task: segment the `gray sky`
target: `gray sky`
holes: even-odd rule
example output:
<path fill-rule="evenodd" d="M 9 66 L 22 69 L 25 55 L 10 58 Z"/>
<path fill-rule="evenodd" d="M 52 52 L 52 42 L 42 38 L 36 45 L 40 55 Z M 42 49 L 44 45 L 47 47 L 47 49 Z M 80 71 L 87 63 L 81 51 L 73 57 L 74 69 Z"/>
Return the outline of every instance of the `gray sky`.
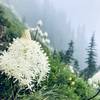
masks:
<path fill-rule="evenodd" d="M 96 31 L 97 34 L 98 32 L 98 36 L 100 31 L 99 29 L 100 21 L 99 17 L 100 19 L 100 0 L 50 0 L 48 1 L 52 2 L 53 6 L 57 9 L 56 10 L 60 12 L 61 11 L 66 13 L 68 18 L 70 19 L 68 20 L 71 20 L 72 25 L 75 30 L 79 25 L 85 25 L 88 32 L 90 33 L 94 31 Z M 22 6 L 23 7 L 23 5 L 25 5 L 24 3 L 28 4 L 27 5 L 31 4 L 36 0 L 3 0 L 5 1 L 14 3 L 12 2 L 16 2 L 17 7 L 19 3 L 22 3 Z M 41 5 L 43 1 L 44 1 L 46 0 L 38 0 L 40 5 L 41 2 Z M 23 8 L 22 8 L 20 7 L 21 9 L 25 9 Z M 31 10 L 31 5 L 30 8 Z"/>
<path fill-rule="evenodd" d="M 92 33 L 90 32 L 96 31 L 96 34 L 99 35 L 100 29 L 99 30 L 100 22 L 100 0 L 58 0 L 60 1 L 56 0 L 51 0 L 54 4 L 57 10 L 61 10 L 65 12 L 70 20 L 71 20 L 72 26 L 75 28 L 79 26 L 77 25 L 85 25 L 87 30 L 87 32 Z"/>

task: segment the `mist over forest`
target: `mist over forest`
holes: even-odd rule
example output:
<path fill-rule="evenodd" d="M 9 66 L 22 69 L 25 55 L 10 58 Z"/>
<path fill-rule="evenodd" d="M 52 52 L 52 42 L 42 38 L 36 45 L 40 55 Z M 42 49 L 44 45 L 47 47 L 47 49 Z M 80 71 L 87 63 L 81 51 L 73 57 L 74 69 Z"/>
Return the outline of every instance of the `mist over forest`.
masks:
<path fill-rule="evenodd" d="M 88 45 L 89 39 L 89 35 L 87 35 L 88 33 L 86 31 L 86 27 L 83 23 L 82 25 L 81 23 L 74 27 L 72 24 L 73 24 L 71 20 L 65 11 L 68 8 L 64 9 L 63 8 L 60 10 L 55 6 L 55 2 L 52 1 L 54 0 L 39 0 L 39 2 L 36 0 L 9 0 L 5 0 L 7 4 L 9 4 L 24 21 L 26 23 L 30 26 L 32 27 L 34 23 L 35 24 L 40 18 L 42 20 L 44 25 L 43 28 L 45 30 L 49 33 L 49 37 L 51 41 L 51 45 L 56 49 L 65 51 L 68 47 L 68 43 L 72 40 L 74 41 L 74 45 L 75 53 L 74 53 L 76 57 L 82 65 L 81 69 L 82 67 L 83 69 L 85 65 L 86 66 L 84 62 L 85 62 L 86 54 L 86 49 Z M 62 5 L 58 5 L 59 7 L 64 6 Z M 92 31 L 90 31 L 91 35 L 94 30 Z"/>
<path fill-rule="evenodd" d="M 22 20 L 30 26 L 33 27 L 33 26 L 40 18 L 43 22 L 44 26 L 43 25 L 43 30 L 47 31 L 49 33 L 49 37 L 51 41 L 51 45 L 56 49 L 65 51 L 67 49 L 68 45 L 68 44 L 72 39 L 74 42 L 74 47 L 75 51 L 74 53 L 75 57 L 79 60 L 81 66 L 83 66 L 80 68 L 84 68 L 84 66 L 86 66 L 84 62 L 85 62 L 86 56 L 86 50 L 91 37 L 94 32 L 95 32 L 96 36 L 96 42 L 97 48 L 96 46 L 97 52 L 97 56 L 98 54 L 97 60 L 99 60 L 99 48 L 98 41 L 98 34 L 93 26 L 94 26 L 95 24 L 92 16 L 89 16 L 93 14 L 88 10 L 86 12 L 86 9 L 83 10 L 83 8 L 78 8 L 79 6 L 85 7 L 85 5 L 87 9 L 90 9 L 89 1 L 80 2 L 77 0 L 78 4 L 76 3 L 66 2 L 68 1 L 64 0 L 62 2 L 55 0 L 56 1 L 50 0 L 38 0 L 40 1 L 34 0 L 5 0 L 6 3 L 11 6 L 11 8 L 15 10 L 18 15 L 19 16 L 23 19 Z M 79 11 L 74 11 L 74 8 L 78 5 L 77 9 L 75 10 L 80 9 Z M 82 19 L 83 17 L 83 22 L 88 21 L 85 23 L 83 23 L 79 20 Z M 88 15 L 93 22 L 92 24 L 88 18 L 89 18 Z M 82 10 L 82 18 L 79 14 Z M 71 16 L 70 12 L 74 14 L 71 14 L 76 16 Z M 84 14 L 88 14 L 87 15 L 87 19 L 85 20 L 86 15 Z M 93 2 L 91 2 L 91 4 L 94 8 L 93 4 Z M 70 9 L 68 5 L 68 3 L 70 5 Z M 73 18 L 74 17 L 76 18 L 76 20 Z M 90 12 L 89 14 L 86 13 Z M 93 9 L 97 10 L 96 9 L 96 8 Z M 94 25 L 92 25 L 93 23 L 94 23 Z M 95 14 L 94 11 L 93 13 Z M 79 17 L 80 19 L 78 19 Z M 76 21 L 73 21 L 74 20 Z M 87 24 L 88 23 L 90 24 Z M 92 28 L 93 27 L 93 30 Z M 98 64 L 99 66 L 99 63 Z"/>

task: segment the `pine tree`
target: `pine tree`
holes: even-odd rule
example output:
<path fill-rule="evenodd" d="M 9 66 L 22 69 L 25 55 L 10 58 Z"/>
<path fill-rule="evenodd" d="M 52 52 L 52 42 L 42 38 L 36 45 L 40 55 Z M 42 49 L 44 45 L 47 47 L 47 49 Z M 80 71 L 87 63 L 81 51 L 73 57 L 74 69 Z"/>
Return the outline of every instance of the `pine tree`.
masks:
<path fill-rule="evenodd" d="M 53 60 L 54 59 L 55 64 L 59 64 L 61 61 L 60 55 L 58 51 L 56 50 L 55 49 L 52 55 Z"/>
<path fill-rule="evenodd" d="M 79 72 L 79 68 L 80 70 L 78 60 L 74 59 L 74 66 L 73 64 L 74 68 L 74 69 L 77 75 Z"/>
<path fill-rule="evenodd" d="M 79 69 L 79 65 L 78 60 L 75 59 L 74 62 L 74 66 L 78 71 Z"/>
<path fill-rule="evenodd" d="M 53 55 L 54 60 L 57 56 L 57 50 L 54 50 Z"/>
<path fill-rule="evenodd" d="M 60 59 L 60 61 L 64 63 L 64 57 L 65 55 L 63 51 L 59 51 Z"/>
<path fill-rule="evenodd" d="M 69 47 L 65 54 L 65 63 L 67 64 L 71 64 L 71 63 L 73 59 L 74 48 L 73 44 L 74 44 L 72 40 L 71 41 L 69 44 Z"/>
<path fill-rule="evenodd" d="M 88 53 L 88 57 L 86 62 L 88 66 L 87 65 L 87 70 L 85 70 L 86 72 L 84 73 L 86 73 L 85 77 L 86 75 L 86 79 L 90 78 L 95 74 L 96 70 L 96 59 L 95 46 L 95 38 L 94 40 L 95 36 L 94 33 L 91 38 L 91 40 L 88 47 L 87 51 Z"/>

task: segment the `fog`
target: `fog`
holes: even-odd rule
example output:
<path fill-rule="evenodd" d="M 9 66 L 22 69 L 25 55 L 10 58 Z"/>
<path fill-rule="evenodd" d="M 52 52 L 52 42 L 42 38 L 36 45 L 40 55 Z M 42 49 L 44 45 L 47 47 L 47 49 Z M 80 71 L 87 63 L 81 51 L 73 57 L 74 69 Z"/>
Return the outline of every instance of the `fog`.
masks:
<path fill-rule="evenodd" d="M 68 42 L 70 42 L 71 39 L 74 40 L 75 46 L 75 54 L 80 61 L 84 68 L 84 64 L 86 56 L 83 55 L 86 55 L 86 49 L 88 45 L 88 43 L 93 32 L 95 32 L 96 46 L 98 63 L 99 65 L 100 53 L 100 38 L 99 40 L 100 34 L 100 27 L 99 29 L 100 23 L 100 0 L 4 0 L 4 2 L 5 2 L 15 9 L 18 14 L 22 19 L 25 18 L 26 23 L 27 23 L 31 26 L 32 26 L 40 19 L 42 19 L 44 23 L 44 25 L 43 30 L 48 32 L 51 41 L 51 45 L 55 48 L 61 50 L 66 50 Z"/>

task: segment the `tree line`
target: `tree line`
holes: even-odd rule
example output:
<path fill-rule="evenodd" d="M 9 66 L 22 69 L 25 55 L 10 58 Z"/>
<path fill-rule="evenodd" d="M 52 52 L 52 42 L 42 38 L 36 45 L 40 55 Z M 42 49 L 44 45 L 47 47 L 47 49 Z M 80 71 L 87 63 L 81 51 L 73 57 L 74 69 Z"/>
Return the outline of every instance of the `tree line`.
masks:
<path fill-rule="evenodd" d="M 66 64 L 69 65 L 73 66 L 74 70 L 76 73 L 77 74 L 81 76 L 83 76 L 83 78 L 87 80 L 93 76 L 99 69 L 99 67 L 97 67 L 96 56 L 97 58 L 96 52 L 96 48 L 95 50 L 96 45 L 95 40 L 95 34 L 93 34 L 90 40 L 89 46 L 87 47 L 86 52 L 87 50 L 87 55 L 86 62 L 84 62 L 88 65 L 83 68 L 85 69 L 81 68 L 81 65 L 79 65 L 79 61 L 74 57 L 74 43 L 72 39 L 68 44 L 68 48 L 65 52 L 63 51 L 56 52 L 58 51 L 54 50 L 54 52 L 53 56 L 58 55 L 59 55 L 60 59 L 61 62 Z M 81 70 L 82 69 L 84 70 Z"/>

